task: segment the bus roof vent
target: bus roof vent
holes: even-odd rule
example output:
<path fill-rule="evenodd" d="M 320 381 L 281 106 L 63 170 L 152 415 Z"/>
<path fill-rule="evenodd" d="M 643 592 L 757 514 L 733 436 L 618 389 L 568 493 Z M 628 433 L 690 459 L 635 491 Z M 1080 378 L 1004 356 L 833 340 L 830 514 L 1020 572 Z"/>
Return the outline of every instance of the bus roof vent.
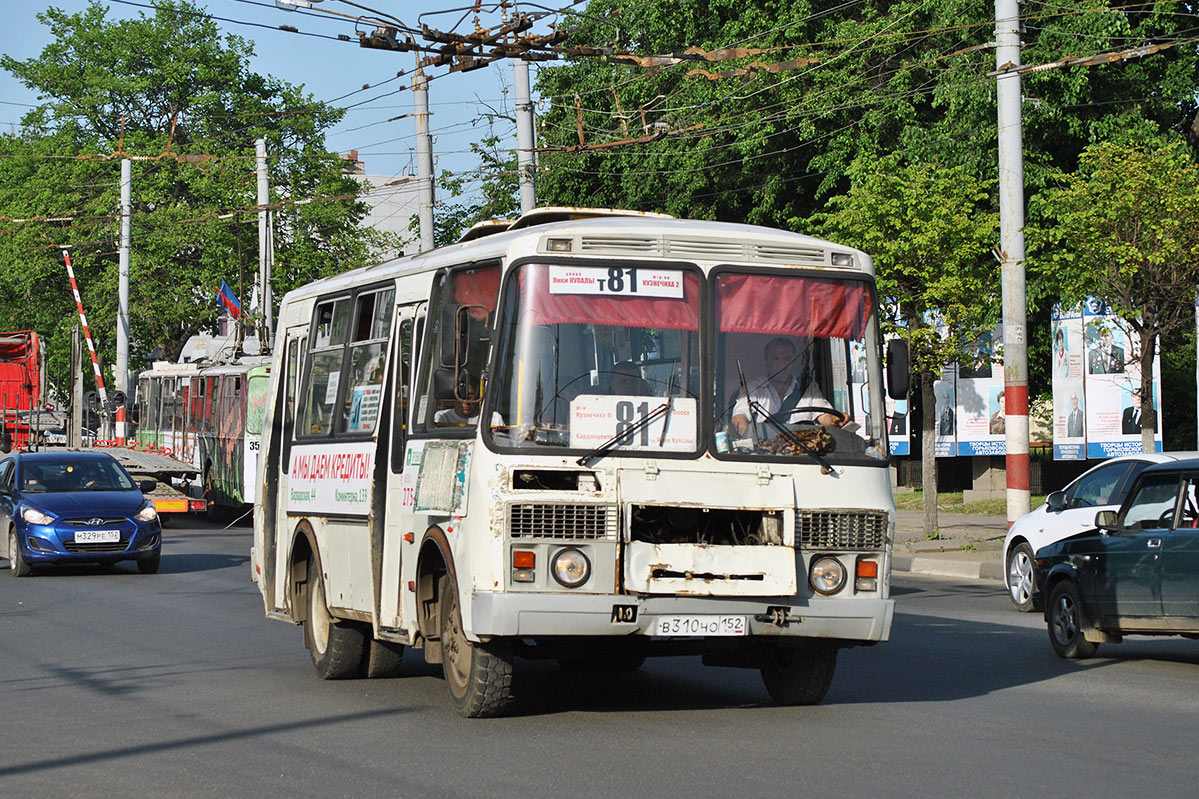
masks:
<path fill-rule="evenodd" d="M 746 260 L 748 256 L 747 248 L 743 242 L 734 240 L 702 239 L 689 239 L 669 238 L 666 242 L 667 255 L 673 255 L 699 257 L 712 260 Z"/>
<path fill-rule="evenodd" d="M 661 249 L 661 241 L 655 237 L 642 237 L 607 235 L 600 236 L 592 235 L 585 235 L 580 237 L 579 243 L 580 251 L 599 251 L 615 253 L 638 254 L 658 254 Z"/>
<path fill-rule="evenodd" d="M 773 244 L 760 244 L 753 247 L 752 259 L 767 262 L 791 264 L 802 263 L 820 265 L 828 265 L 828 260 L 825 251 L 817 247 L 804 247 Z"/>
<path fill-rule="evenodd" d="M 630 217 L 652 219 L 675 219 L 671 215 L 653 212 L 605 208 L 563 207 L 544 207 L 535 209 L 523 215 L 510 225 L 509 229 L 516 230 L 549 223 L 601 217 Z"/>

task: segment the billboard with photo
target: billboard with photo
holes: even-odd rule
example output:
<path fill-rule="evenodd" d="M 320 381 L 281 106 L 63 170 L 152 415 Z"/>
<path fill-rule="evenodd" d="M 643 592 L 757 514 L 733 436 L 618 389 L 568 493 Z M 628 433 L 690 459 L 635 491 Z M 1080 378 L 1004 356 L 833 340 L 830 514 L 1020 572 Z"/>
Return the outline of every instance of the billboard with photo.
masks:
<path fill-rule="evenodd" d="M 1068 310 L 1055 305 L 1051 327 L 1052 345 L 1053 451 L 1055 460 L 1086 460 L 1086 402 L 1083 379 L 1084 367 L 1087 353 L 1084 335 L 1083 310 L 1081 306 Z"/>

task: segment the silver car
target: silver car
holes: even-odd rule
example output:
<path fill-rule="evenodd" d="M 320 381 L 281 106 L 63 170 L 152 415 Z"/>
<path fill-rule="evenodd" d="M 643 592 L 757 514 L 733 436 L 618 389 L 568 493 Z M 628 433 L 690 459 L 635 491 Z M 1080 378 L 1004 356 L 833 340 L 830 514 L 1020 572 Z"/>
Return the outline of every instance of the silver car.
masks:
<path fill-rule="evenodd" d="M 1034 555 L 1040 548 L 1093 528 L 1097 511 L 1118 508 L 1138 474 L 1151 464 L 1175 461 L 1199 457 L 1199 452 L 1169 452 L 1123 455 L 1107 460 L 1084 473 L 1060 491 L 1049 494 L 1045 503 L 1014 522 L 1007 534 L 1003 547 L 1005 578 L 1009 598 L 1017 611 L 1026 612 L 1034 610 L 1035 582 Z"/>

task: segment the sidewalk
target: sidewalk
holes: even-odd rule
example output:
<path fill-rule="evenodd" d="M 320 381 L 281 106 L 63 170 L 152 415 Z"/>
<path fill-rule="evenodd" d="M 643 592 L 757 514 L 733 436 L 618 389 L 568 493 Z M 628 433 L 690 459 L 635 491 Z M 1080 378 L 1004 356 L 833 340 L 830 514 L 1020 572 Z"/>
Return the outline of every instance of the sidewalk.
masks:
<path fill-rule="evenodd" d="M 938 512 L 939 539 L 926 540 L 923 530 L 923 512 L 899 510 L 893 552 L 893 570 L 940 576 L 973 579 L 1004 580 L 1001 548 L 1007 531 L 1006 517 L 999 515 L 974 515 Z"/>

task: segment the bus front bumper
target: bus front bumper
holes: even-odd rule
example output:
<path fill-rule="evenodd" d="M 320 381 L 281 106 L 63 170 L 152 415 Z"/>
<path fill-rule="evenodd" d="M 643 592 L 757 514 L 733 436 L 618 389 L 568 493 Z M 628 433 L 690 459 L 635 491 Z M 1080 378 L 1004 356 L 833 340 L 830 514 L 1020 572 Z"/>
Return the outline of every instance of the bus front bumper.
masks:
<path fill-rule="evenodd" d="M 665 616 L 745 616 L 748 636 L 829 638 L 868 642 L 887 641 L 895 609 L 893 599 L 863 598 L 817 598 L 801 600 L 780 597 L 762 598 L 738 597 L 647 597 L 608 595 L 473 592 L 471 602 L 472 615 L 468 635 L 471 639 L 500 637 L 652 635 L 657 618 Z M 785 608 L 785 619 L 781 618 L 778 609 Z"/>

